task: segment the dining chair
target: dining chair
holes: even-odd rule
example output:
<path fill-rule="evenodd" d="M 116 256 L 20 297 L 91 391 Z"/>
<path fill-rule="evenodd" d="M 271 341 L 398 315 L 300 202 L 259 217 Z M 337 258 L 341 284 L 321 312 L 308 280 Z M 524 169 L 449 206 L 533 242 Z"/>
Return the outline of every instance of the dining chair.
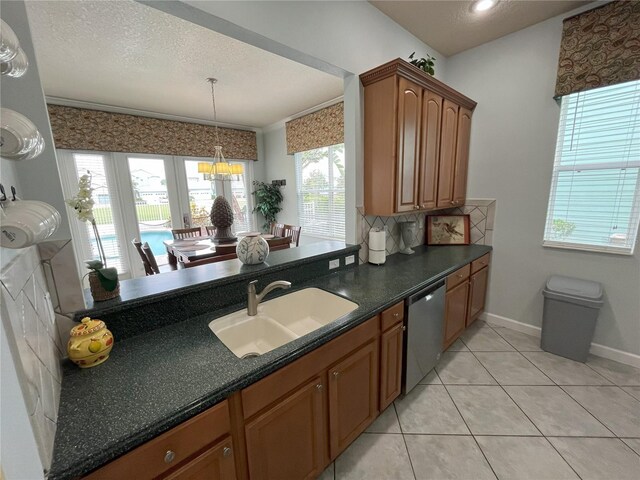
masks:
<path fill-rule="evenodd" d="M 155 274 L 160 274 L 160 269 L 158 265 L 154 255 L 148 243 L 145 241 L 141 248 L 143 253 L 147 259 L 148 262 L 152 270 Z"/>
<path fill-rule="evenodd" d="M 289 237 L 279 237 L 271 239 L 267 239 L 267 244 L 268 242 L 270 252 L 279 250 L 289 248 L 293 238 Z"/>
<path fill-rule="evenodd" d="M 292 243 L 295 243 L 296 248 L 297 247 L 299 246 L 299 242 L 301 231 L 301 226 L 296 226 L 284 224 L 284 229 L 283 236 L 291 236 L 292 238 Z"/>
<path fill-rule="evenodd" d="M 218 255 L 216 256 L 184 263 L 184 268 L 190 268 L 202 265 L 204 265 L 237 258 L 237 256 L 234 252 L 233 254 Z"/>
<path fill-rule="evenodd" d="M 236 244 L 234 243 L 235 244 L 226 245 L 222 244 L 218 245 L 215 246 L 215 251 L 216 255 L 221 255 L 236 254 Z"/>
<path fill-rule="evenodd" d="M 155 273 L 146 255 L 142 248 L 142 244 L 139 240 L 134 238 L 132 242 L 142 261 L 145 271 L 146 276 L 154 275 Z"/>
<path fill-rule="evenodd" d="M 280 237 L 284 235 L 284 229 L 285 225 L 284 224 L 276 223 L 275 222 L 271 224 L 270 231 L 271 234 L 277 237 Z"/>
<path fill-rule="evenodd" d="M 207 225 L 209 226 L 205 226 L 207 236 L 211 236 L 215 235 L 216 231 L 216 227 L 211 225 Z"/>
<path fill-rule="evenodd" d="M 183 239 L 188 238 L 197 237 L 201 236 L 202 232 L 200 227 L 192 227 L 194 228 L 176 229 L 172 229 L 171 231 L 174 239 Z"/>

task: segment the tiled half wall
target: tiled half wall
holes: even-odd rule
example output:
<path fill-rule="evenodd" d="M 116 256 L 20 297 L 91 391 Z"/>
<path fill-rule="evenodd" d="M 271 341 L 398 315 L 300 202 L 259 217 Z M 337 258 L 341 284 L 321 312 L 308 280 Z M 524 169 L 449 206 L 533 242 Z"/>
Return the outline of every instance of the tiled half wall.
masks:
<path fill-rule="evenodd" d="M 387 256 L 397 252 L 402 248 L 402 243 L 399 224 L 408 221 L 416 221 L 416 231 L 411 247 L 425 243 L 425 225 L 426 213 L 414 213 L 390 217 L 370 216 L 364 215 L 362 207 L 358 207 L 357 225 L 361 247 L 359 254 L 361 263 L 366 263 L 368 259 L 368 239 L 369 231 L 375 227 L 387 227 L 386 248 Z M 496 204 L 496 199 L 467 199 L 464 206 L 432 213 L 449 214 L 470 214 L 471 244 L 492 245 Z"/>
<path fill-rule="evenodd" d="M 39 452 L 43 470 L 47 470 L 50 465 L 56 426 L 62 377 L 60 363 L 64 350 L 63 341 L 60 334 L 39 253 L 36 245 L 23 249 L 10 251 L 2 248 L 2 260 L 0 270 L 0 297 L 2 304 L 2 320 L 16 368 L 23 396 Z"/>

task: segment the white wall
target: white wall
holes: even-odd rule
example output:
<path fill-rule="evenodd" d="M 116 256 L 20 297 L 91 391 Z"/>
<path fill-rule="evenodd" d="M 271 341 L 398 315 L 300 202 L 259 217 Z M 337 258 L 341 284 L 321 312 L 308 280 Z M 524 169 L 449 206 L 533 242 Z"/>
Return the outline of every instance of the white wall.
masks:
<path fill-rule="evenodd" d="M 568 13 L 454 56 L 447 60 L 446 83 L 479 102 L 473 117 L 468 188 L 468 196 L 474 198 L 496 198 L 498 207 L 493 238 L 494 249 L 488 312 L 534 325 L 540 325 L 543 305 L 541 289 L 549 275 L 559 274 L 603 282 L 606 292 L 606 302 L 598 321 L 594 343 L 640 355 L 640 245 L 633 257 L 543 248 L 542 243 L 559 117 L 559 107 L 553 99 L 557 65 L 562 28 L 562 19 L 573 14 Z"/>
<path fill-rule="evenodd" d="M 286 186 L 280 188 L 284 199 L 282 205 L 282 210 L 277 217 L 279 222 L 294 225 L 299 225 L 297 205 L 297 193 L 295 162 L 293 155 L 288 155 L 286 145 L 286 134 L 284 124 L 281 123 L 275 126 L 265 129 L 263 134 L 265 147 L 265 182 L 270 182 L 273 180 L 286 180 Z"/>
<path fill-rule="evenodd" d="M 346 232 L 346 242 L 357 243 L 356 206 L 362 204 L 363 162 L 362 94 L 358 75 L 381 64 L 398 57 L 406 58 L 414 51 L 422 55 L 426 53 L 436 57 L 436 76 L 441 79 L 446 71 L 446 58 L 422 42 L 366 1 L 175 1 L 137 0 L 146 4 L 284 57 L 344 78 L 345 132 Z"/>

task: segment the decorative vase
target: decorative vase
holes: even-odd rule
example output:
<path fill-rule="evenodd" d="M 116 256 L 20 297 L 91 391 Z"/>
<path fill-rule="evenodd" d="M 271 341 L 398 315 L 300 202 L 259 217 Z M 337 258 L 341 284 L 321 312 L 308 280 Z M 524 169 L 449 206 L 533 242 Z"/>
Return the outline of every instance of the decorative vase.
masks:
<path fill-rule="evenodd" d="M 212 239 L 214 243 L 230 243 L 238 239 L 233 234 L 231 230 L 234 219 L 233 212 L 227 200 L 222 196 L 217 196 L 212 206 L 210 217 L 213 226 L 216 227 L 215 235 Z"/>
<path fill-rule="evenodd" d="M 236 253 L 238 258 L 243 264 L 252 265 L 263 263 L 269 255 L 269 246 L 266 240 L 260 234 L 254 234 L 252 235 L 247 235 L 241 239 L 236 248 Z"/>
<path fill-rule="evenodd" d="M 106 327 L 105 323 L 101 320 L 84 317 L 79 325 L 72 328 L 67 346 L 68 358 L 82 368 L 88 368 L 99 365 L 108 359 L 114 340 L 112 333 Z"/>
<path fill-rule="evenodd" d="M 97 272 L 93 271 L 89 273 L 89 281 L 91 294 L 95 302 L 96 301 L 103 301 L 111 299 L 120 296 L 120 287 L 119 280 L 114 291 L 109 291 L 104 288 L 101 283 Z"/>
<path fill-rule="evenodd" d="M 415 234 L 415 221 L 408 221 L 406 222 L 400 222 L 401 231 L 401 235 L 404 247 L 399 253 L 405 254 L 409 255 L 414 253 L 414 250 L 411 249 L 411 245 L 413 241 Z"/>

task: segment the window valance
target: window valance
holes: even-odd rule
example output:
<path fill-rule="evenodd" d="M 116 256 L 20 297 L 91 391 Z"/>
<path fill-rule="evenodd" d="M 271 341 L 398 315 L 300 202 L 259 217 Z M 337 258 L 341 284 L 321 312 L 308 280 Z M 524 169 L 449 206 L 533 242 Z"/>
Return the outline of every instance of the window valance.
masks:
<path fill-rule="evenodd" d="M 78 150 L 136 153 L 183 156 L 208 157 L 213 155 L 214 139 L 214 127 L 206 125 L 85 109 L 49 104 L 48 108 L 52 131 L 56 148 Z M 255 132 L 228 128 L 218 128 L 219 136 L 225 157 L 229 159 L 246 160 L 257 160 L 257 144 Z"/>
<path fill-rule="evenodd" d="M 618 0 L 568 18 L 564 20 L 555 93 L 556 98 L 573 93 L 639 79 L 640 75 L 640 1 Z"/>
<path fill-rule="evenodd" d="M 342 143 L 344 143 L 344 108 L 343 101 L 310 114 L 295 119 L 286 123 L 286 130 L 287 152 L 289 155 L 300 152 Z"/>

